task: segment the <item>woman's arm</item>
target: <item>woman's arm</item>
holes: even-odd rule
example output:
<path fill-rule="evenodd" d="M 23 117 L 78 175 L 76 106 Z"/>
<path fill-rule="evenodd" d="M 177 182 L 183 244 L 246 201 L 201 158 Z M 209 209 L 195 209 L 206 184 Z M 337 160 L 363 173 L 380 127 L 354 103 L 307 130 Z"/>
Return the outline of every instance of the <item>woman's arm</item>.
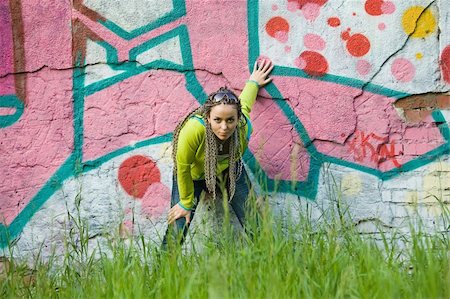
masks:
<path fill-rule="evenodd" d="M 177 174 L 176 172 L 179 195 L 179 202 L 169 210 L 168 221 L 169 225 L 179 218 L 184 217 L 189 224 L 191 211 L 190 211 L 194 204 L 194 186 L 191 174 L 191 165 L 194 161 L 195 155 L 204 135 L 204 126 L 197 121 L 189 119 L 179 133 L 177 143 L 176 163 L 177 169 Z"/>
<path fill-rule="evenodd" d="M 241 100 L 242 111 L 244 115 L 248 118 L 251 110 L 256 100 L 259 88 L 264 86 L 269 83 L 273 79 L 268 77 L 274 66 L 270 60 L 263 60 L 258 66 L 258 62 L 255 62 L 253 71 L 239 97 Z"/>

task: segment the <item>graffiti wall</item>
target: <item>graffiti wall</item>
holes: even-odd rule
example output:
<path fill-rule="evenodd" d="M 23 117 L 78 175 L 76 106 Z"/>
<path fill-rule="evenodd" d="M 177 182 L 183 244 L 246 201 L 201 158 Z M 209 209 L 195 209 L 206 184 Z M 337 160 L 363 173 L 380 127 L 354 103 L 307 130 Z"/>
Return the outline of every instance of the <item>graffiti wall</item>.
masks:
<path fill-rule="evenodd" d="M 135 235 L 141 234 L 158 243 L 165 230 L 172 185 L 171 139 L 175 126 L 188 112 L 202 104 L 209 93 L 225 85 L 240 92 L 257 58 L 268 57 L 274 62 L 273 83 L 261 90 L 251 116 L 254 131 L 244 161 L 258 194 L 270 193 L 269 200 L 278 214 L 312 212 L 312 217 L 320 218 L 338 202 L 347 206 L 351 217 L 362 231 L 376 233 L 379 227 L 408 229 L 412 215 L 420 215 L 428 228 L 445 229 L 444 224 L 438 221 L 450 200 L 449 120 L 450 116 L 450 10 L 444 1 L 333 0 L 209 1 L 185 0 L 160 1 L 150 0 L 108 0 L 40 1 L 0 0 L 0 166 L 0 248 L 14 244 L 20 254 L 32 254 L 38 250 L 63 247 L 66 232 L 76 225 L 76 214 L 89 226 L 89 239 L 98 243 L 119 230 Z"/>

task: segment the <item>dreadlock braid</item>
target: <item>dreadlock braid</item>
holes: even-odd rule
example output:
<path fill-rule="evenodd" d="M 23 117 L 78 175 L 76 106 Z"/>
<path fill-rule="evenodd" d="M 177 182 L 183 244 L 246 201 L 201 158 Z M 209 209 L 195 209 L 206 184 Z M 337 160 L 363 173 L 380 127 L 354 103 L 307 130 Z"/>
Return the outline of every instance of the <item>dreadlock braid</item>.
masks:
<path fill-rule="evenodd" d="M 239 178 L 242 172 L 242 161 L 240 158 L 241 154 L 240 145 L 240 129 L 239 125 L 234 132 L 231 138 L 233 138 L 230 146 L 229 169 L 229 179 L 230 183 L 229 190 L 229 201 L 231 201 L 233 197 L 235 192 L 236 182 Z"/>
<path fill-rule="evenodd" d="M 245 126 L 245 119 L 242 115 L 240 103 L 227 103 L 220 101 L 213 101 L 214 96 L 220 92 L 232 92 L 225 88 L 220 88 L 217 92 L 210 94 L 207 101 L 200 107 L 194 110 L 190 113 L 179 123 L 175 129 L 172 143 L 173 147 L 172 157 L 174 164 L 174 173 L 176 176 L 177 170 L 177 161 L 176 159 L 178 139 L 181 129 L 190 118 L 195 115 L 202 115 L 206 121 L 212 108 L 213 107 L 220 104 L 226 104 L 235 105 L 238 112 L 238 117 L 239 123 L 230 138 L 229 159 L 229 200 L 231 201 L 234 195 L 236 186 L 236 182 L 239 178 L 242 172 L 243 163 L 241 159 L 240 136 L 242 127 Z M 218 148 L 215 134 L 214 133 L 209 122 L 205 121 L 205 156 L 204 171 L 206 186 L 209 192 L 212 193 L 214 201 L 216 198 L 217 168 Z"/>
<path fill-rule="evenodd" d="M 204 168 L 206 185 L 208 189 L 213 195 L 214 201 L 216 197 L 216 187 L 215 189 L 217 179 L 216 175 L 218 150 L 217 143 L 215 136 L 210 124 L 208 122 L 206 125 L 206 133 L 205 156 L 205 161 Z"/>

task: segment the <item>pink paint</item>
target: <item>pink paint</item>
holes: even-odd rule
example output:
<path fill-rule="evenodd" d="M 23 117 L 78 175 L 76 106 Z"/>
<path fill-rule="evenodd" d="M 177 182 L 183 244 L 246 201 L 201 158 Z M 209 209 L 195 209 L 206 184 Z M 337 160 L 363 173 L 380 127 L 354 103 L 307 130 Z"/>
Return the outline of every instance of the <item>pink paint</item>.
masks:
<path fill-rule="evenodd" d="M 55 71 L 48 69 L 43 69 L 37 73 L 27 74 L 27 86 L 29 91 L 27 95 L 27 105 L 19 121 L 11 126 L 1 129 L 2 137 L 0 160 L 2 167 L 0 174 L 0 193 L 2 197 L 0 204 L 0 218 L 4 218 L 4 223 L 9 224 L 22 210 L 63 163 L 73 150 L 72 87 L 72 70 L 61 70 Z"/>
<path fill-rule="evenodd" d="M 275 4 L 272 5 L 272 10 L 274 11 L 278 10 L 278 6 Z"/>
<path fill-rule="evenodd" d="M 385 171 L 396 169 L 398 165 L 402 165 L 418 157 L 402 153 L 405 146 L 419 145 L 422 154 L 432 150 L 445 143 L 437 127 L 431 123 L 434 121 L 430 118 L 426 120 L 427 125 L 418 127 L 406 124 L 399 116 L 393 106 L 394 99 L 366 92 L 360 95 L 361 90 L 328 82 L 285 77 L 277 77 L 277 86 L 284 98 L 288 98 L 291 106 L 297 116 L 301 121 L 311 140 L 315 139 L 314 144 L 319 152 L 350 162 Z M 389 139 L 384 143 L 373 136 L 366 140 L 361 139 L 361 134 L 356 141 L 355 146 L 359 144 L 358 152 L 352 151 L 350 141 L 354 139 L 356 135 L 351 135 L 356 130 L 364 133 L 364 138 L 372 134 L 383 138 L 389 135 Z M 377 154 L 378 159 L 371 159 L 371 148 L 367 143 L 369 141 Z M 407 133 L 411 129 L 415 129 L 414 134 Z M 432 142 L 425 143 L 424 138 Z M 355 115 L 359 115 L 356 123 Z"/>
<path fill-rule="evenodd" d="M 296 114 L 302 122 L 302 125 L 308 125 L 310 137 L 322 140 L 327 140 L 343 144 L 346 139 L 353 131 L 356 125 L 356 116 L 353 109 L 353 98 L 330 90 L 320 90 L 316 87 L 306 92 L 301 91 L 296 98 L 290 98 L 290 104 Z"/>
<path fill-rule="evenodd" d="M 15 114 L 16 110 L 16 108 L 2 107 L 0 107 L 0 116 L 4 116 L 11 115 Z"/>
<path fill-rule="evenodd" d="M 309 33 L 304 36 L 304 43 L 305 47 L 309 49 L 314 50 L 320 51 L 325 49 L 326 45 L 326 43 L 322 37 L 316 34 L 313 34 Z"/>
<path fill-rule="evenodd" d="M 282 43 L 286 43 L 288 40 L 288 32 L 281 31 L 277 31 L 279 32 L 276 32 L 274 36 L 278 41 Z"/>
<path fill-rule="evenodd" d="M 378 26 L 379 30 L 383 31 L 383 29 L 384 31 L 386 27 L 385 23 L 381 22 L 383 23 L 379 23 Z"/>
<path fill-rule="evenodd" d="M 294 60 L 294 64 L 300 69 L 302 69 L 302 70 L 306 68 L 307 63 L 305 59 L 304 59 L 300 56 L 298 57 Z"/>
<path fill-rule="evenodd" d="M 305 18 L 306 19 L 311 22 L 315 20 L 319 15 L 321 6 L 315 3 L 307 3 L 302 7 L 302 11 Z"/>
<path fill-rule="evenodd" d="M 361 75 L 365 76 L 366 75 L 371 71 L 371 67 L 372 67 L 370 63 L 366 60 L 358 60 L 356 66 L 357 72 Z"/>
<path fill-rule="evenodd" d="M 192 48 L 193 59 L 196 69 L 206 69 L 211 72 L 218 73 L 222 72 L 224 76 L 228 80 L 227 85 L 236 88 L 242 88 L 243 83 L 248 79 L 248 72 L 244 71 L 248 69 L 248 51 L 242 51 L 248 40 L 248 30 L 246 22 L 230 22 L 229 17 L 231 13 L 234 20 L 247 20 L 247 11 L 244 9 L 236 9 L 236 2 L 230 1 L 222 1 L 214 2 L 214 8 L 205 13 L 205 5 L 203 1 L 186 1 L 186 9 L 189 13 L 186 23 L 189 33 L 191 44 L 197 46 Z M 220 35 L 217 34 L 217 27 L 213 26 L 204 27 L 204 24 L 227 24 L 227 30 L 220 30 Z M 209 81 L 201 81 L 201 84 L 213 85 L 224 79 L 212 78 L 208 77 Z M 218 59 L 211 59 L 211 53 L 215 53 L 214 55 Z M 203 22 L 198 22 L 198 16 L 201 16 Z M 234 63 L 223 63 L 228 60 Z M 213 89 L 218 89 L 216 84 Z"/>
<path fill-rule="evenodd" d="M 27 103 L 20 120 L 8 127 L 1 129 L 2 139 L 0 162 L 2 169 L 0 173 L 0 193 L 3 197 L 0 201 L 0 217 L 5 224 L 9 225 L 69 156 L 73 149 L 73 106 L 72 85 L 73 81 L 71 46 L 72 36 L 70 19 L 72 6 L 70 1 L 58 1 L 54 3 L 31 0 L 21 2 L 23 27 L 25 35 L 24 53 L 25 65 L 25 70 L 35 70 L 48 65 L 39 72 L 27 74 Z M 2 14 L 1 20 L 2 24 L 1 29 L 2 39 L 10 32 L 11 26 L 3 27 L 5 19 Z M 6 49 L 12 54 L 11 48 L 2 44 L 2 52 Z M 11 90 L 14 85 L 9 80 L 7 90 Z M 3 94 L 5 81 L 0 80 Z M 8 39 L 11 43 L 11 35 Z M 7 68 L 11 68 L 11 62 Z"/>
<path fill-rule="evenodd" d="M 298 3 L 296 2 L 288 2 L 287 7 L 288 11 L 293 12 L 297 12 L 295 11 L 299 9 Z"/>
<path fill-rule="evenodd" d="M 386 1 L 381 4 L 381 11 L 385 14 L 390 14 L 394 13 L 396 8 L 394 3 L 390 1 Z"/>
<path fill-rule="evenodd" d="M 409 82 L 414 78 L 415 74 L 415 68 L 413 64 L 407 59 L 403 58 L 396 58 L 393 62 L 391 66 L 391 72 L 394 78 L 399 81 L 402 82 Z"/>
<path fill-rule="evenodd" d="M 25 40 L 26 70 L 35 70 L 40 68 L 44 65 L 50 68 L 59 69 L 72 68 L 72 33 L 71 22 L 72 2 L 68 0 L 58 1 L 46 1 L 30 0 L 25 3 L 22 0 L 22 13 L 25 32 Z"/>
<path fill-rule="evenodd" d="M 284 50 L 285 50 L 286 53 L 290 53 L 291 51 L 291 47 L 289 46 L 285 46 Z"/>
<path fill-rule="evenodd" d="M 183 74 L 166 71 L 158 71 L 151 76 L 146 72 L 127 79 L 85 98 L 84 127 L 84 141 L 83 150 L 85 160 L 95 159 L 105 154 L 125 146 L 147 139 L 163 135 L 173 131 L 177 123 L 189 112 L 199 106 L 197 102 L 185 88 L 185 84 L 181 83 L 185 80 Z"/>
<path fill-rule="evenodd" d="M 134 48 L 140 45 L 149 40 L 157 37 L 164 33 L 172 30 L 180 25 L 185 23 L 185 17 L 182 17 L 173 22 L 169 23 L 136 37 L 129 41 L 123 39 L 111 31 L 107 29 L 100 23 L 92 20 L 87 17 L 76 10 L 72 10 L 72 18 L 80 21 L 93 32 L 98 35 L 100 39 L 106 41 L 113 46 L 118 50 L 118 61 L 124 61 L 129 59 L 129 51 Z"/>
<path fill-rule="evenodd" d="M 256 102 L 252 112 L 252 123 L 254 131 L 250 140 L 249 148 L 269 177 L 273 179 L 292 180 L 294 175 L 295 179 L 299 181 L 303 181 L 307 178 L 310 162 L 310 158 L 305 148 L 301 145 L 301 141 L 289 121 L 273 100 L 261 99 Z"/>
<path fill-rule="evenodd" d="M 16 90 L 15 89 L 15 84 L 14 77 L 13 75 L 9 75 L 2 78 L 0 78 L 0 96 L 3 95 L 8 95 L 15 94 Z"/>
<path fill-rule="evenodd" d="M 167 212 L 170 207 L 171 191 L 168 187 L 163 184 L 159 182 L 157 182 L 150 185 L 147 190 L 145 194 L 141 200 L 141 205 L 142 213 L 147 217 L 152 219 L 157 218 L 161 216 Z"/>

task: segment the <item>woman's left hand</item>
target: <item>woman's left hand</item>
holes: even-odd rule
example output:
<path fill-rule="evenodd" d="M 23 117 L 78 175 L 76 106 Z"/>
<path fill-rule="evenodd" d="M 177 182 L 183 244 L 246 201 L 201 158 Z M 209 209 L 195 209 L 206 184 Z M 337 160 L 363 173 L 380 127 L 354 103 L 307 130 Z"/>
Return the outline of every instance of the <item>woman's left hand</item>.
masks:
<path fill-rule="evenodd" d="M 255 62 L 253 71 L 249 79 L 258 83 L 259 87 L 262 87 L 272 81 L 272 78 L 268 78 L 269 73 L 271 72 L 274 67 L 270 59 L 264 59 L 260 61 L 259 65 L 258 66 L 258 61 Z"/>
<path fill-rule="evenodd" d="M 186 218 L 186 224 L 188 224 L 190 223 L 191 211 L 186 210 L 182 208 L 179 204 L 175 204 L 169 211 L 168 216 L 168 223 L 169 225 L 173 223 L 178 219 L 184 217 Z"/>

